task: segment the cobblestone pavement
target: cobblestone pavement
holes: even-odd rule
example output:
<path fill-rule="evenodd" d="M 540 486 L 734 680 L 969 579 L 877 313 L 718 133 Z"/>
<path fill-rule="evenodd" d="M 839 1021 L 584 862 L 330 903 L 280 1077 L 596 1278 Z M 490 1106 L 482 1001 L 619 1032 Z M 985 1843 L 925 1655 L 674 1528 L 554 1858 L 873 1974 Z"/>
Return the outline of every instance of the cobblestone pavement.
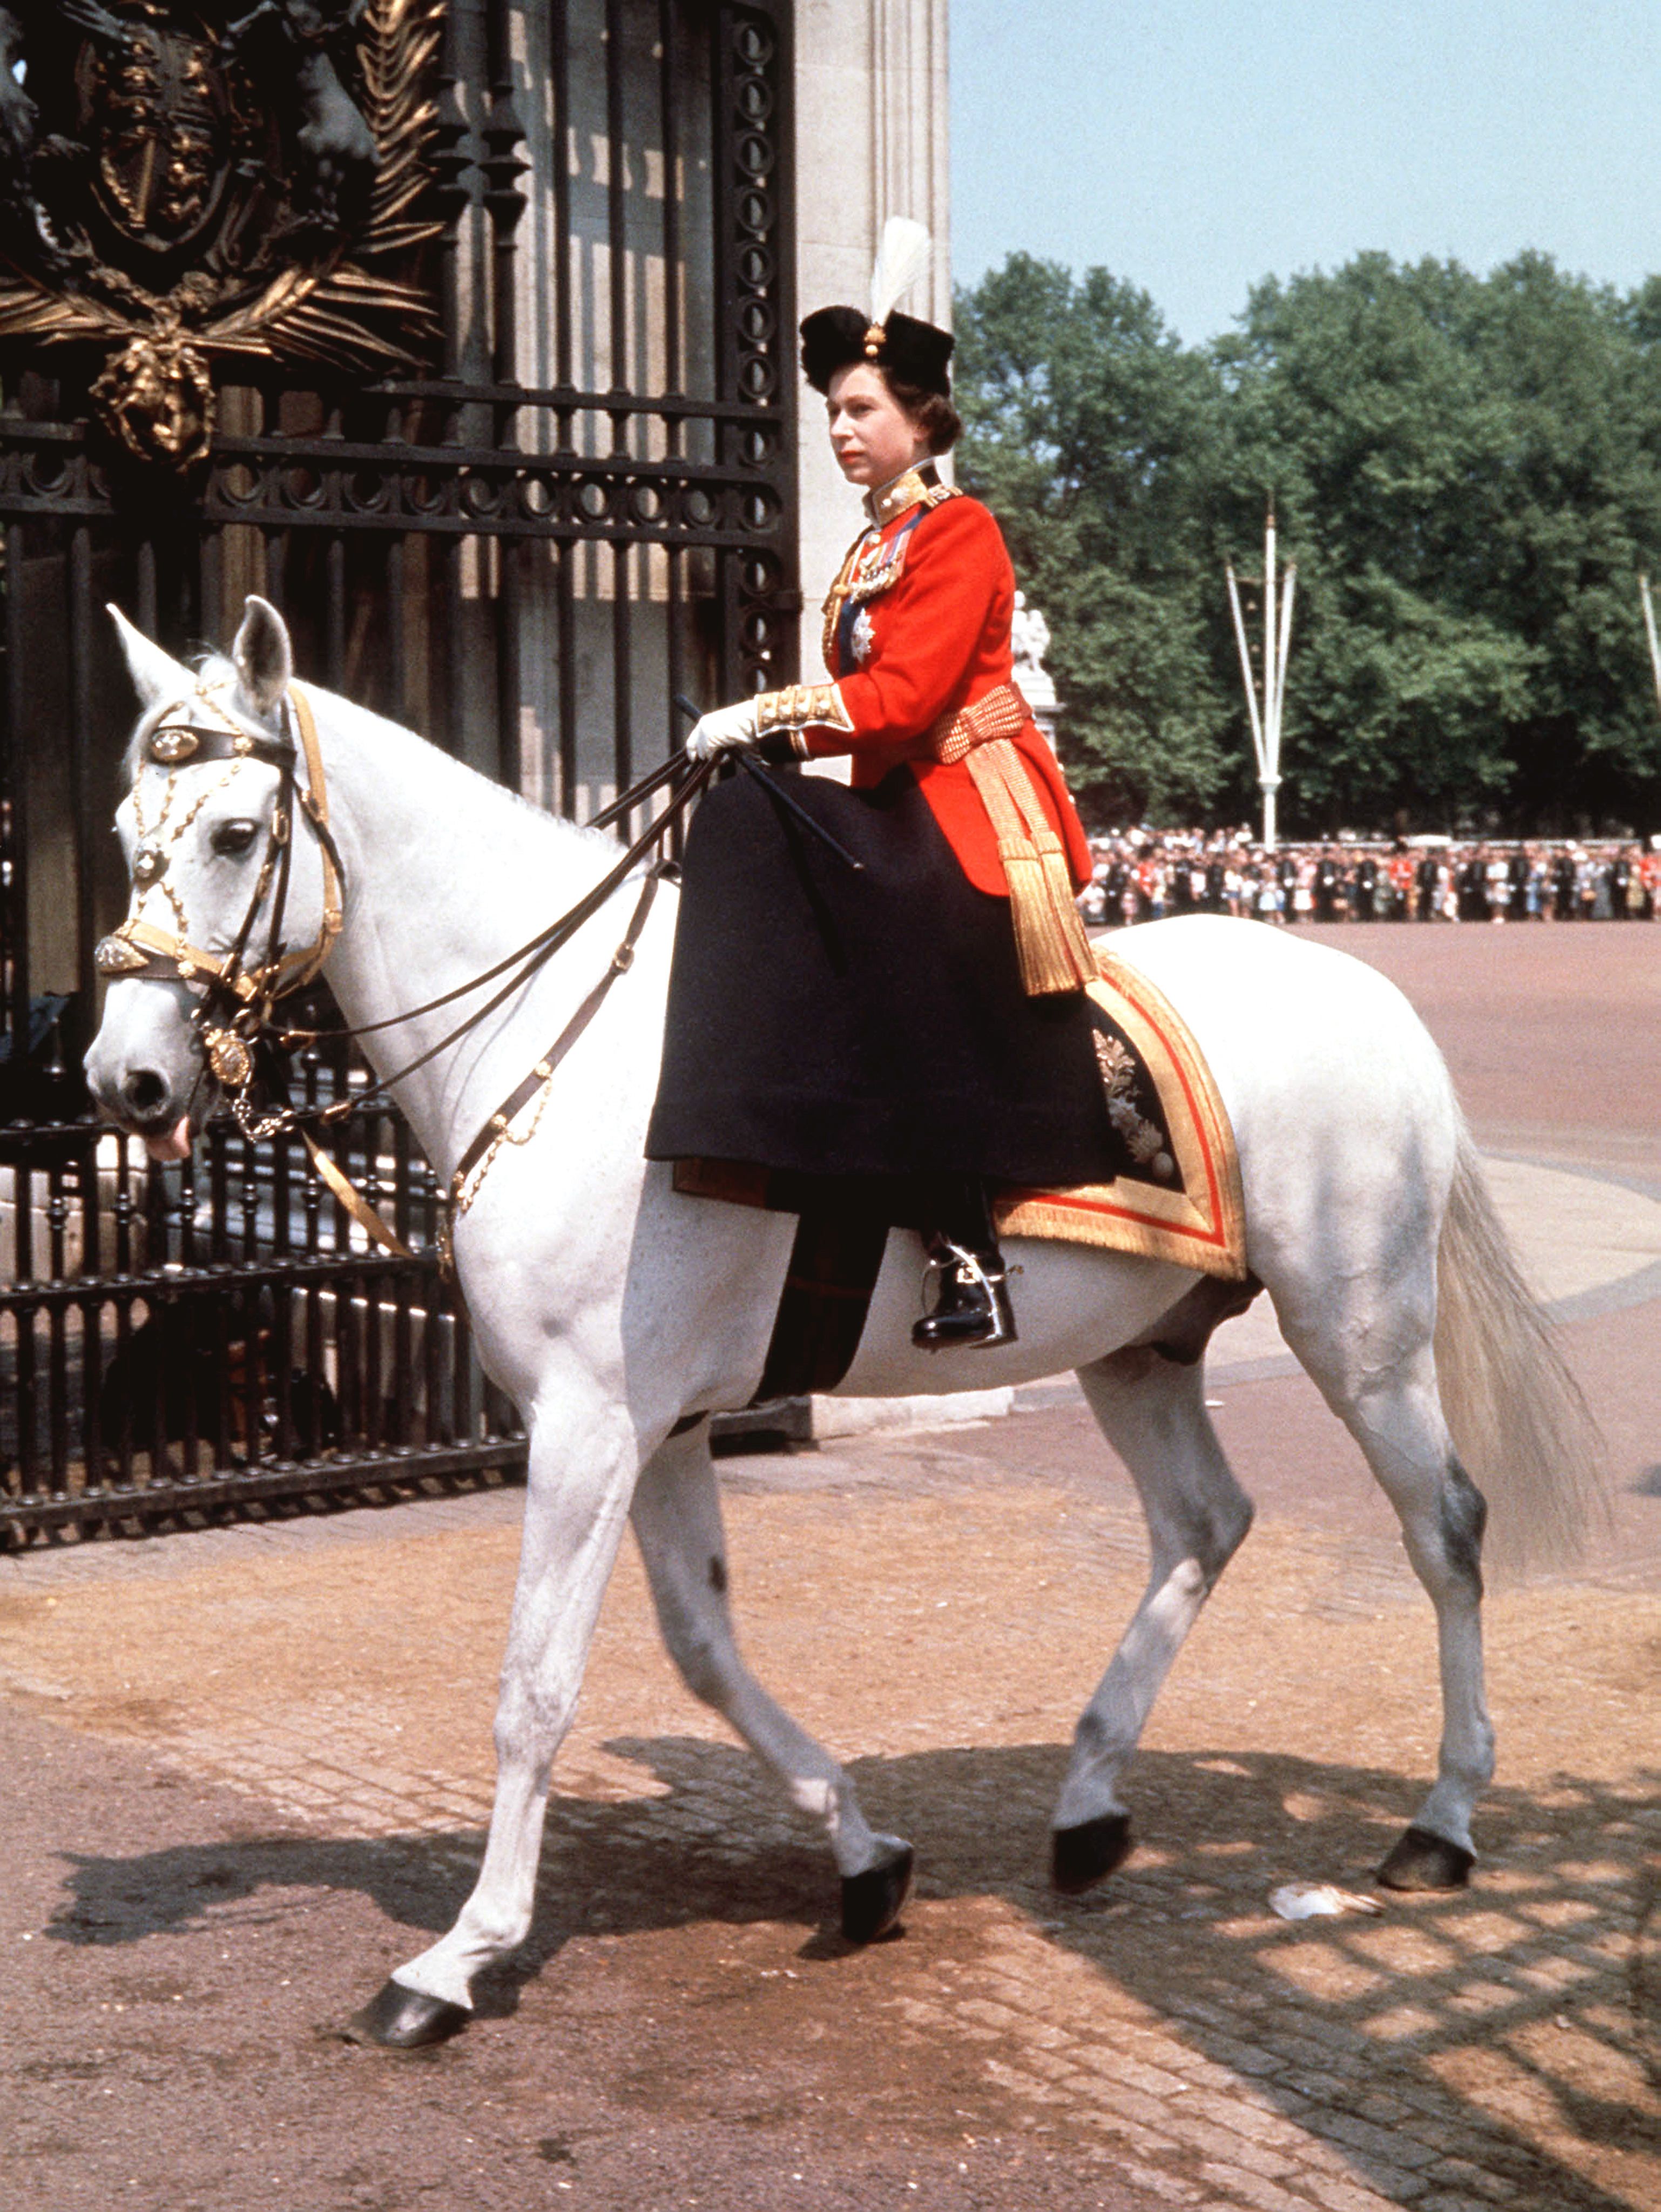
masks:
<path fill-rule="evenodd" d="M 1070 1722 L 1140 1583 L 1140 1526 L 1083 1459 L 1083 1416 L 1063 1406 L 949 1437 L 867 1438 L 842 1453 L 734 1464 L 730 1506 L 734 1580 L 756 1665 L 814 1729 L 846 1748 L 871 1815 L 918 1840 L 923 1872 L 906 1940 L 865 1956 L 843 1989 L 883 2062 L 926 2085 L 943 2069 L 970 2129 L 1026 2133 L 1080 2160 L 1103 2148 L 1118 2182 L 1169 2203 L 1291 2207 L 1634 2206 L 1661 2203 L 1658 2098 L 1645 2076 L 1641 1975 L 1660 1825 L 1650 1768 L 1661 1547 L 1611 1544 L 1583 1578 L 1497 1595 L 1490 1611 L 1494 1702 L 1506 1763 L 1482 1818 L 1482 1873 L 1468 1895 L 1391 1901 L 1382 1917 L 1284 1924 L 1265 1899 L 1285 1879 L 1364 1882 L 1407 1813 L 1434 1742 L 1430 1621 L 1379 1516 L 1326 1528 L 1287 1512 L 1270 1475 L 1263 1522 L 1219 1593 L 1155 1716 L 1135 1778 L 1141 1849 L 1096 1898 L 1059 1901 L 1043 1885 L 1045 1831 Z M 459 1899 L 488 1808 L 491 1673 L 512 1569 L 517 1500 L 505 1493 L 181 1540 L 119 1554 L 126 1572 L 96 1574 L 94 1552 L 27 1564 L 0 1613 L 0 1661 L 15 1698 L 246 1801 L 256 1857 L 277 1837 L 419 1850 Z M 709 2006 L 814 1995 L 801 1923 L 831 1899 L 809 1834 L 676 1686 L 658 1650 L 641 1577 L 626 1560 L 609 1599 L 581 1717 L 561 1764 L 540 1920 L 508 2019 L 475 2028 L 531 2045 L 571 1989 L 557 1969 L 567 1952 L 636 1954 L 646 1988 L 673 1952 L 670 2041 L 699 2044 Z M 243 1875 L 233 1850 L 221 1893 L 178 1902 L 185 1926 L 223 1944 L 291 1881 L 354 1881 L 336 1865 Z M 1273 1404 L 1300 1386 L 1267 1382 L 1223 1400 L 1245 1471 L 1287 1431 Z M 143 1864 L 94 1859 L 54 1911 L 98 1921 Z M 384 1954 L 349 1962 L 359 1995 L 418 1937 L 389 1927 Z M 668 2072 L 647 2097 L 660 2119 L 684 2104 Z M 842 2094 L 868 2094 L 857 2058 L 837 2073 Z"/>
<path fill-rule="evenodd" d="M 537 1924 L 515 1971 L 491 1978 L 467 2036 L 424 2061 L 376 2061 L 311 2038 L 450 1918 L 475 1868 L 488 1802 L 494 1678 L 512 1583 L 520 1499 L 508 1491 L 0 1561 L 0 1711 L 63 1777 L 59 1815 L 42 1781 L 19 1817 L 31 1845 L 14 1881 L 0 2077 L 16 2112 L 0 2169 L 40 2205 L 411 2204 L 1236 2206 L 1281 2212 L 1661 2207 L 1661 1939 L 1654 1681 L 1661 1646 L 1661 1498 L 1652 1418 L 1661 1299 L 1598 1294 L 1566 1332 L 1610 1438 L 1610 1520 L 1574 1572 L 1493 1593 L 1488 1629 L 1501 1772 L 1478 1818 L 1479 1873 L 1467 1893 L 1385 1899 L 1382 1914 L 1284 1923 L 1266 1901 L 1288 1880 L 1363 1889 L 1429 1771 L 1437 1720 L 1432 1620 L 1360 1459 L 1305 1382 L 1269 1359 L 1220 1370 L 1216 1422 L 1260 1518 L 1173 1674 L 1131 1776 L 1139 1846 L 1125 1869 L 1088 1899 L 1058 1899 L 1044 1882 L 1046 1827 L 1072 1723 L 1142 1585 L 1145 1543 L 1126 1485 L 1067 1391 L 1033 1392 L 1009 1421 L 725 1463 L 735 1604 L 756 1672 L 849 1761 L 871 1818 L 918 1844 L 920 1877 L 902 1940 L 852 1954 L 826 1931 L 834 1887 L 821 1846 L 671 1675 L 632 1554 L 614 1578 L 579 1720 L 559 1765 Z M 118 2124 L 88 2132 L 93 2096 Z"/>

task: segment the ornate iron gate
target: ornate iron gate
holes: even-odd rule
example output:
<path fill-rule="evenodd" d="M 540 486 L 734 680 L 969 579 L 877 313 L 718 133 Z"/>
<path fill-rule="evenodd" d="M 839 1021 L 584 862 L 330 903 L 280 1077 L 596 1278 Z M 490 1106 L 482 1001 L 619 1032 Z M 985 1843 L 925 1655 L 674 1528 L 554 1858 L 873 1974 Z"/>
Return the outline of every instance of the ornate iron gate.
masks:
<path fill-rule="evenodd" d="M 368 1109 L 347 1125 L 341 1158 L 418 1255 L 414 1265 L 373 1255 L 297 1150 L 212 1130 L 191 1168 L 161 1170 L 92 1120 L 78 1066 L 98 1018 L 93 947 L 126 904 L 111 822 L 132 703 L 101 603 L 114 599 L 175 653 L 227 639 L 249 589 L 283 607 L 302 669 L 579 819 L 665 753 L 677 691 L 723 698 L 795 675 L 789 0 L 380 0 L 180 6 L 166 0 L 83 0 L 51 9 L 0 1 L 0 123 L 39 142 L 33 157 L 0 155 L 0 1527 L 15 1535 L 510 1469 L 523 1460 L 509 1409 L 485 1389 L 436 1275 L 434 1181 L 397 1117 Z M 349 1061 L 318 1057 L 295 1069 L 295 1090 L 321 1099 L 362 1082 Z"/>

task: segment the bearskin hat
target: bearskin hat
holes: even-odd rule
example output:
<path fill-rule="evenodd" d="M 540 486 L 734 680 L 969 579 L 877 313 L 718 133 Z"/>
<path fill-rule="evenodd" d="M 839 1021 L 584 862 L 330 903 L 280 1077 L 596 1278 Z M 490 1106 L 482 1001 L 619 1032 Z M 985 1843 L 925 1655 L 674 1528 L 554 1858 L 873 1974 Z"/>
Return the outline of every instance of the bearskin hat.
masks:
<path fill-rule="evenodd" d="M 810 385 L 823 393 L 835 372 L 864 360 L 879 366 L 899 382 L 949 397 L 949 363 L 955 343 L 953 335 L 926 322 L 894 311 L 894 303 L 926 270 L 931 252 L 931 236 L 923 226 L 901 216 L 888 220 L 873 272 L 870 313 L 851 306 L 831 306 L 811 313 L 801 323 L 802 366 Z"/>

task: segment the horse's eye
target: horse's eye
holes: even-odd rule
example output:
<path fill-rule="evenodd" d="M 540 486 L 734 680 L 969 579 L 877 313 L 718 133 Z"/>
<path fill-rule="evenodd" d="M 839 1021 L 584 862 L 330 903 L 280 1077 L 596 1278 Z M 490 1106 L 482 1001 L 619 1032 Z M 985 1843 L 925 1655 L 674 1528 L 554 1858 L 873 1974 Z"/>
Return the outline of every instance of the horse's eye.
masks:
<path fill-rule="evenodd" d="M 215 826 L 211 836 L 212 850 L 218 855 L 234 858 L 245 856 L 252 848 L 258 835 L 258 825 L 254 821 L 239 819 L 224 822 Z"/>

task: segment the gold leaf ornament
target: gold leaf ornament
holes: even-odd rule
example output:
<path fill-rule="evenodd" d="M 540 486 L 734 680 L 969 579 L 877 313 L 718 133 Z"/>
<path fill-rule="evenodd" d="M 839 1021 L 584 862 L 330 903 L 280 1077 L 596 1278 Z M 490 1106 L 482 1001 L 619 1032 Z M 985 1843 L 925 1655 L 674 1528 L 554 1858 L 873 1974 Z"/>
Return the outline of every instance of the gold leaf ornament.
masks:
<path fill-rule="evenodd" d="M 214 433 L 214 357 L 288 359 L 371 376 L 419 366 L 418 348 L 439 332 L 427 290 L 390 269 L 441 228 L 416 213 L 429 178 L 424 154 L 437 112 L 425 88 L 440 39 L 444 0 L 363 0 L 353 24 L 354 103 L 374 143 L 375 167 L 361 221 L 305 219 L 310 179 L 298 161 L 286 175 L 262 179 L 263 199 L 241 203 L 235 165 L 227 169 L 223 199 L 238 240 L 236 252 L 217 258 L 207 249 L 162 289 L 152 289 L 157 262 L 131 192 L 116 208 L 130 217 L 129 235 L 106 252 L 82 238 L 64 267 L 41 259 L 35 233 L 61 231 L 55 163 L 31 165 L 27 190 L 40 179 L 39 224 L 0 229 L 0 337 L 99 345 L 106 357 L 90 392 L 102 422 L 127 453 L 181 472 L 206 460 Z M 77 68 L 104 95 L 88 125 L 105 142 L 87 149 L 105 161 L 106 143 L 121 129 L 149 131 L 164 180 L 198 154 L 196 114 L 180 103 L 198 94 L 221 60 L 194 10 L 155 0 L 112 0 L 129 36 L 128 64 L 154 57 L 158 39 L 171 40 L 175 54 L 197 44 L 189 88 L 173 108 L 135 100 L 132 76 L 83 57 Z M 270 204 L 273 180 L 288 200 L 249 252 L 248 208 Z M 276 1 L 262 13 L 297 27 L 303 43 L 319 9 Z M 247 65 L 242 78 L 270 106 L 264 70 Z"/>
<path fill-rule="evenodd" d="M 143 968 L 148 964 L 147 956 L 118 935 L 110 935 L 101 939 L 94 949 L 94 960 L 97 973 L 108 979 L 114 980 Z"/>
<path fill-rule="evenodd" d="M 184 337 L 174 317 L 167 316 L 152 331 L 137 334 L 110 358 L 89 392 L 105 422 L 130 452 L 141 458 L 157 458 L 183 470 L 206 459 L 209 450 L 215 415 L 213 382 L 206 352 Z"/>

